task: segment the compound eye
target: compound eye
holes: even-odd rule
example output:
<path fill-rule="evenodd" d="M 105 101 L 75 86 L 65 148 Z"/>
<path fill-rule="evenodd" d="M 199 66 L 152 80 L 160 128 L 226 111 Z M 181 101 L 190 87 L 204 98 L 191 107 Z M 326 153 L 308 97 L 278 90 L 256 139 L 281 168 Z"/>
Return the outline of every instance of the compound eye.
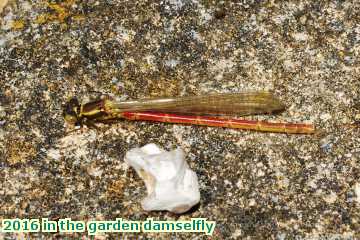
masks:
<path fill-rule="evenodd" d="M 78 112 L 79 108 L 80 108 L 80 106 L 79 102 L 76 97 L 74 97 L 70 99 L 66 106 L 67 110 L 70 111 Z"/>
<path fill-rule="evenodd" d="M 80 106 L 78 101 L 76 98 L 72 98 L 65 106 L 63 111 L 63 115 L 66 122 L 73 124 L 75 124 L 77 121 L 78 123 L 78 110 Z"/>

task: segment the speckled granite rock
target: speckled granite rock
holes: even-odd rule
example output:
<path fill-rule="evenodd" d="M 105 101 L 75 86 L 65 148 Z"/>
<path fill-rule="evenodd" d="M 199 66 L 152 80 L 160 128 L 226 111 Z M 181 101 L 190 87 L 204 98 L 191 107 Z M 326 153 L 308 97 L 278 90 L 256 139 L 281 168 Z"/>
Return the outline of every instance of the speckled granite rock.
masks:
<path fill-rule="evenodd" d="M 359 120 L 360 104 L 360 26 L 360 1 L 212 1 L 202 0 L 132 1 L 39 1 L 20 0 L 6 8 L 2 14 L 0 34 L 0 213 L 3 218 L 58 218 L 112 220 L 118 217 L 134 220 L 144 220 L 149 217 L 165 220 L 186 220 L 197 217 L 207 218 L 217 222 L 213 239 L 312 239 L 321 238 L 360 239 L 360 204 L 359 200 L 360 168 L 360 129 L 351 124 Z M 257 118 L 293 122 L 314 122 L 322 133 L 315 136 L 272 134 L 191 126 L 138 122 L 123 122 L 101 127 L 98 131 L 89 129 L 68 133 L 62 117 L 62 106 L 68 98 L 75 95 L 85 100 L 96 97 L 101 93 L 126 99 L 154 96 L 172 96 L 198 94 L 209 92 L 231 92 L 270 89 L 289 106 L 287 111 L 278 116 L 261 116 Z M 201 193 L 201 202 L 199 207 L 186 215 L 177 216 L 164 212 L 143 212 L 138 200 L 144 197 L 145 187 L 132 169 L 128 169 L 123 161 L 125 152 L 131 148 L 144 145 L 151 141 L 168 150 L 180 145 L 187 153 L 189 166 L 198 174 Z M 140 234 L 144 238 L 208 238 L 194 233 Z M 39 233 L 30 236 L 51 238 L 55 235 Z M 120 234 L 106 234 L 112 239 Z M 140 236 L 136 234 L 125 234 L 129 237 Z M 11 239 L 17 235 L 5 234 Z"/>
<path fill-rule="evenodd" d="M 0 0 L 0 14 L 2 12 L 4 7 L 5 7 L 8 2 L 8 0 Z"/>

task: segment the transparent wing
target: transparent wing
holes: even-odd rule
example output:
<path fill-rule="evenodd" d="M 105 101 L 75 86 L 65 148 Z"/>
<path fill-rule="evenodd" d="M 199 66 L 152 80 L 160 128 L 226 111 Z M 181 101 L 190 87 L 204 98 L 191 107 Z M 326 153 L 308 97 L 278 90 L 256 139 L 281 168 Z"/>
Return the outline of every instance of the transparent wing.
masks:
<path fill-rule="evenodd" d="M 158 98 L 127 101 L 120 102 L 110 101 L 106 102 L 106 108 L 116 112 L 139 112 L 150 111 L 166 113 L 179 113 L 199 115 L 235 115 L 239 116 L 272 113 L 282 111 L 286 108 L 280 101 L 269 92 L 245 92 L 241 93 L 227 93 L 198 96 L 191 96 L 172 98 Z"/>

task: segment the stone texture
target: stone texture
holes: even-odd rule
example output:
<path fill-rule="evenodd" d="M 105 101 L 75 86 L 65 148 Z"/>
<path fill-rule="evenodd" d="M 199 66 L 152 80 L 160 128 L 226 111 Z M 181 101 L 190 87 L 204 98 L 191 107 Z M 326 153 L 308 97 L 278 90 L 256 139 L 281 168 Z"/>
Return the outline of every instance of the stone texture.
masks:
<path fill-rule="evenodd" d="M 201 217 L 217 221 L 213 239 L 294 239 L 324 237 L 360 238 L 360 209 L 358 193 L 360 170 L 360 147 L 359 128 L 355 123 L 360 110 L 360 32 L 360 1 L 208 1 L 204 0 L 134 1 L 39 1 L 18 0 L 2 13 L 0 33 L 0 103 L 2 111 L 0 122 L 0 211 L 3 218 L 61 218 L 111 220 L 120 217 L 133 220 L 144 220 L 148 217 L 159 219 L 179 220 Z M 141 122 L 121 122 L 111 125 L 101 125 L 100 130 L 88 129 L 68 133 L 62 117 L 62 106 L 71 96 L 77 96 L 85 101 L 97 97 L 100 93 L 125 99 L 159 96 L 175 96 L 219 92 L 233 92 L 264 89 L 273 91 L 288 107 L 287 111 L 277 116 L 259 116 L 255 118 L 293 122 L 314 122 L 319 130 L 319 134 L 312 136 L 260 133 L 225 129 Z M 144 197 L 145 188 L 138 176 L 123 163 L 124 154 L 131 148 L 142 146 L 151 141 L 168 150 L 179 145 L 185 150 L 188 162 L 199 178 L 201 201 L 199 208 L 186 215 L 178 216 L 165 212 L 144 212 L 136 199 Z M 199 235 L 190 233 L 162 234 L 149 233 L 140 235 L 144 238 L 194 238 Z M 38 233 L 30 236 L 52 238 L 53 235 Z M 107 234 L 112 239 L 118 234 Z"/>

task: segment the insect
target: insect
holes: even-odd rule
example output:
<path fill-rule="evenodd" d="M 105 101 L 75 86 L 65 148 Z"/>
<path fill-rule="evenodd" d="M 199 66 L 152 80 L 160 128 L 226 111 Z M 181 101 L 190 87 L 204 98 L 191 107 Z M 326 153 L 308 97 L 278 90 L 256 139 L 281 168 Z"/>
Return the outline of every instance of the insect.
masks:
<path fill-rule="evenodd" d="M 119 119 L 153 121 L 169 123 L 190 124 L 217 127 L 233 128 L 269 132 L 286 133 L 311 134 L 315 132 L 315 128 L 313 124 L 291 123 L 280 123 L 234 118 L 229 116 L 242 116 L 260 114 L 274 114 L 285 110 L 285 106 L 275 97 L 270 92 L 262 91 L 257 92 L 227 93 L 196 96 L 190 96 L 170 98 L 159 98 L 123 101 L 115 101 L 108 98 L 101 99 L 83 104 L 80 104 L 76 98 L 72 98 L 65 106 L 63 114 L 66 122 L 80 126 L 86 125 L 90 127 L 95 127 L 95 123 L 109 123 Z"/>

